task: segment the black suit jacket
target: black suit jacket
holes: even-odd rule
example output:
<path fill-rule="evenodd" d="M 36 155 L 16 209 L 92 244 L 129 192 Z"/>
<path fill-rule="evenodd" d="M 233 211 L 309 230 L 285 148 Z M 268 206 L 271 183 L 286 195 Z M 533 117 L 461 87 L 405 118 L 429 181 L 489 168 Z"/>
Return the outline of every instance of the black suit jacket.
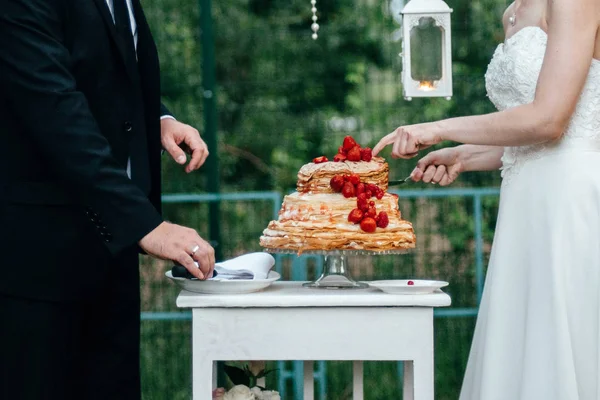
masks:
<path fill-rule="evenodd" d="M 110 271 L 111 260 L 123 252 L 135 251 L 137 242 L 160 223 L 160 116 L 168 111 L 161 107 L 158 56 L 150 31 L 138 0 L 133 1 L 138 33 L 137 63 L 127 63 L 105 0 L 1 0 L 0 5 L 0 197 L 0 293 L 56 300 L 79 298 L 98 289 L 98 282 L 118 271 Z M 146 136 L 150 162 L 151 192 L 146 196 L 125 174 L 132 136 L 140 133 Z"/>

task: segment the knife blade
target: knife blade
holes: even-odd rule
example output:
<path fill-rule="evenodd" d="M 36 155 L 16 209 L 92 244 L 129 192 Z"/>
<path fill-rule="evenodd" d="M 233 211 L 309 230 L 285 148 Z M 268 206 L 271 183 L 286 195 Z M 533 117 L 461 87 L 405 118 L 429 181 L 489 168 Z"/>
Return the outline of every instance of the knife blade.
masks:
<path fill-rule="evenodd" d="M 393 180 L 388 182 L 388 186 L 398 186 L 403 184 L 406 183 L 411 180 L 411 175 L 409 175 L 409 176 L 403 179 L 399 180 Z"/>

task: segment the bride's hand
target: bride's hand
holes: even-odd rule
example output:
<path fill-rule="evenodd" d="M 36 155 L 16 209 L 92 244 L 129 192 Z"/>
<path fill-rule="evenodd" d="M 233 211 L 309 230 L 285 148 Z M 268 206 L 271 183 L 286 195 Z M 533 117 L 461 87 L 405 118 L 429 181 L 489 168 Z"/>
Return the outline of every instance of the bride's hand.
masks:
<path fill-rule="evenodd" d="M 398 128 L 393 132 L 382 138 L 373 149 L 373 156 L 377 155 L 384 147 L 393 144 L 392 157 L 407 159 L 415 157 L 419 151 L 441 142 L 441 137 L 437 134 L 434 123 L 425 123 L 413 125 L 403 126 Z"/>
<path fill-rule="evenodd" d="M 421 181 L 428 183 L 438 183 L 442 186 L 447 186 L 456 180 L 460 173 L 464 171 L 464 166 L 460 156 L 460 151 L 457 146 L 452 148 L 446 148 L 429 153 L 418 162 L 416 167 L 411 174 L 412 180 L 416 182 Z"/>

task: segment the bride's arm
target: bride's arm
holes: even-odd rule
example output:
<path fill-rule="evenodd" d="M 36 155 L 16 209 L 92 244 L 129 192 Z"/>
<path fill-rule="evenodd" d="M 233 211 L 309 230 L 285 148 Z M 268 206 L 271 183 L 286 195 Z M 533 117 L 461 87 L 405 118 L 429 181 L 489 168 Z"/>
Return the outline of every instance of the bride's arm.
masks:
<path fill-rule="evenodd" d="M 487 115 L 455 118 L 439 121 L 438 129 L 443 140 L 452 140 L 464 143 L 514 146 L 535 144 L 559 138 L 563 134 L 575 108 L 592 62 L 598 25 L 597 2 L 592 0 L 557 0 L 548 2 L 549 11 L 548 36 L 547 46 L 536 89 L 534 102 Z"/>
<path fill-rule="evenodd" d="M 453 118 L 435 122 L 401 127 L 382 139 L 374 149 L 374 155 L 387 145 L 394 143 L 393 155 L 404 158 L 414 156 L 420 150 L 444 140 L 450 140 L 463 143 L 502 146 L 515 146 L 535 144 L 559 138 L 563 133 L 574 110 L 589 71 L 592 60 L 598 23 L 598 6 L 596 0 L 549 0 L 549 22 L 547 46 L 535 94 L 535 98 L 532 103 L 485 115 Z"/>
<path fill-rule="evenodd" d="M 480 145 L 462 145 L 457 147 L 460 151 L 460 158 L 462 159 L 463 167 L 463 172 L 472 171 L 490 171 L 499 169 L 502 165 L 501 159 L 505 147 Z"/>

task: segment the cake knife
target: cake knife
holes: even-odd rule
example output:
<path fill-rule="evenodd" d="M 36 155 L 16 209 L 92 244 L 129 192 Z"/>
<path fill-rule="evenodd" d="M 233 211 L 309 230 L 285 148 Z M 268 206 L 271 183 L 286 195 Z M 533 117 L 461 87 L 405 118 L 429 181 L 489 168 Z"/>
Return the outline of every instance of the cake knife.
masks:
<path fill-rule="evenodd" d="M 388 182 L 388 186 L 396 186 L 401 185 L 411 180 L 411 175 L 409 175 L 409 176 L 405 178 L 400 180 L 396 180 L 390 181 Z"/>

